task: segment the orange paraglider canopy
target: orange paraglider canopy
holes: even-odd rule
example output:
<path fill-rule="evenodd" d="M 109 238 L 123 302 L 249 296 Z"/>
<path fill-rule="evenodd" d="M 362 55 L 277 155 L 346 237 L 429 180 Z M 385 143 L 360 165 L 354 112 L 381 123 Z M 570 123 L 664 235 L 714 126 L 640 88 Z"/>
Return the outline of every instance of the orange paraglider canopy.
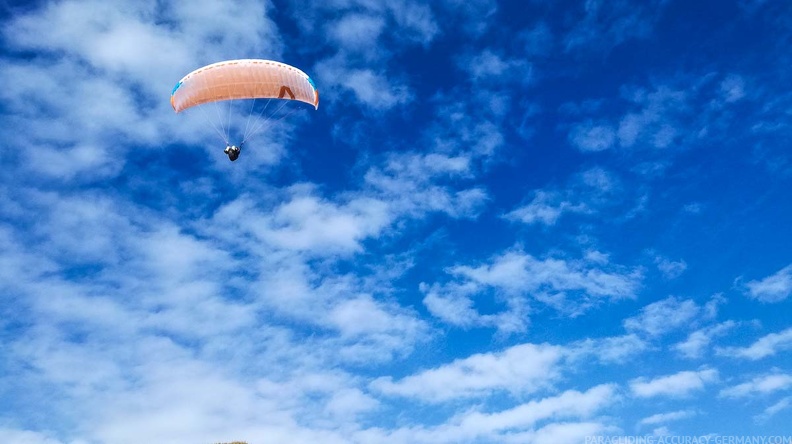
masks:
<path fill-rule="evenodd" d="M 311 104 L 318 110 L 319 96 L 315 84 L 307 74 L 295 67 L 275 61 L 256 59 L 241 59 L 215 63 L 198 69 L 188 74 L 177 83 L 172 92 L 171 105 L 177 113 L 194 106 L 206 103 L 226 100 L 259 98 L 295 100 Z"/>

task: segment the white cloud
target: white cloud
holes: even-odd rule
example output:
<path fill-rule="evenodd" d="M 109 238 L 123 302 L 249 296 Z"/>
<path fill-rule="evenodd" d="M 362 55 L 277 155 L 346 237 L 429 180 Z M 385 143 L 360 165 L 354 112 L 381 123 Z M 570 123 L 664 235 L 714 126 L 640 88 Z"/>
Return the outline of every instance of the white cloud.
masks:
<path fill-rule="evenodd" d="M 527 303 L 519 297 L 510 297 L 505 299 L 506 309 L 496 313 L 482 314 L 477 311 L 471 297 L 480 290 L 477 285 L 468 283 L 460 285 L 450 284 L 443 286 L 420 283 L 419 290 L 425 294 L 423 302 L 429 312 L 434 316 L 449 324 L 463 328 L 480 327 L 494 327 L 502 334 L 514 333 L 524 331 L 528 323 L 528 316 L 529 308 Z"/>
<path fill-rule="evenodd" d="M 412 100 L 412 95 L 406 86 L 395 82 L 380 73 L 367 69 L 359 69 L 343 71 L 323 71 L 319 68 L 318 72 L 326 74 L 331 79 L 335 77 L 341 85 L 354 93 L 354 97 L 361 103 L 376 110 L 386 110 L 408 102 Z"/>
<path fill-rule="evenodd" d="M 120 246 L 126 234 L 136 231 L 134 225 L 125 214 L 126 210 L 111 198 L 95 193 L 81 193 L 76 195 L 48 193 L 28 193 L 29 204 L 35 202 L 40 220 L 47 221 L 34 229 L 36 233 L 47 238 L 50 252 L 60 257 L 79 262 L 88 263 L 106 262 L 117 263 L 126 248 Z"/>
<path fill-rule="evenodd" d="M 51 405 L 59 410 L 52 412 L 50 426 L 56 426 L 64 418 L 90 417 L 98 420 L 81 427 L 80 434 L 86 441 L 129 443 L 142 439 L 146 441 L 168 437 L 169 441 L 181 443 L 207 439 L 217 441 L 232 430 L 245 436 L 275 435 L 294 433 L 296 442 L 310 441 L 291 418 L 295 408 L 271 402 L 271 398 L 258 397 L 242 384 L 245 379 L 229 376 L 236 364 L 228 361 L 213 368 L 207 360 L 191 356 L 192 352 L 164 338 L 148 335 L 127 337 L 116 335 L 110 327 L 104 333 L 111 336 L 102 343 L 89 334 L 79 343 L 49 331 L 17 341 L 16 348 L 30 358 L 28 362 L 41 370 L 39 382 L 54 388 L 49 391 Z M 236 341 L 236 346 L 243 345 L 244 341 Z M 35 390 L 27 395 L 35 396 Z M 211 346 L 203 351 L 210 352 Z"/>
<path fill-rule="evenodd" d="M 715 109 L 711 107 L 699 110 L 698 114 L 694 114 L 700 98 L 706 98 L 710 91 L 703 88 L 708 85 L 708 77 L 682 84 L 678 81 L 671 81 L 667 84 L 654 85 L 646 88 L 634 87 L 622 87 L 622 99 L 603 102 L 599 100 L 568 105 L 575 120 L 564 126 L 569 127 L 568 138 L 571 144 L 583 152 L 595 152 L 617 147 L 621 148 L 626 152 L 632 150 L 668 150 L 694 142 L 722 117 L 722 111 L 718 110 L 719 116 L 714 116 Z M 654 159 L 648 159 L 639 170 L 643 170 L 645 176 L 655 176 L 665 169 L 664 162 Z M 601 109 L 606 105 L 614 108 L 620 104 L 627 108 L 615 117 L 603 118 Z M 586 104 L 595 102 L 596 106 L 590 106 Z"/>
<path fill-rule="evenodd" d="M 401 330 L 398 325 L 401 320 L 398 316 L 395 317 L 388 313 L 381 307 L 370 297 L 361 296 L 354 299 L 350 299 L 342 302 L 333 308 L 328 317 L 330 321 L 338 327 L 344 335 L 356 335 L 364 332 L 381 331 L 387 331 L 395 328 Z M 409 323 L 412 319 L 405 317 L 404 321 Z"/>
<path fill-rule="evenodd" d="M 486 33 L 494 23 L 494 19 L 499 8 L 497 0 L 444 0 L 440 2 L 446 10 L 445 13 L 457 19 L 446 24 L 445 32 L 461 32 L 469 35 L 475 38 Z"/>
<path fill-rule="evenodd" d="M 395 213 L 412 215 L 418 217 L 428 212 L 443 212 L 455 217 L 476 217 L 488 199 L 487 191 L 478 187 L 465 187 L 463 183 L 473 175 L 470 156 L 464 154 L 453 156 L 437 153 L 422 154 L 409 152 L 390 155 L 384 162 L 384 166 L 374 166 L 367 171 L 364 178 L 367 187 L 366 191 L 388 203 Z"/>
<path fill-rule="evenodd" d="M 390 8 L 395 21 L 402 31 L 407 31 L 400 34 L 400 38 L 427 46 L 441 32 L 440 27 L 429 6 L 418 1 L 384 1 L 383 3 Z"/>
<path fill-rule="evenodd" d="M 625 362 L 629 358 L 635 355 L 645 352 L 649 349 L 649 344 L 638 336 L 634 334 L 627 335 L 593 339 L 588 339 L 572 344 L 570 352 L 572 358 L 586 359 L 590 356 L 595 356 L 600 362 L 609 364 Z"/>
<path fill-rule="evenodd" d="M 618 400 L 616 386 L 604 384 L 592 388 L 584 392 L 569 390 L 558 395 L 524 403 L 510 409 L 488 413 L 474 409 L 456 416 L 443 424 L 433 427 L 402 427 L 394 430 L 368 429 L 356 435 L 359 441 L 368 443 L 383 442 L 408 443 L 454 443 L 481 440 L 488 442 L 505 442 L 545 444 L 557 443 L 570 444 L 580 442 L 585 436 L 615 430 L 600 422 L 590 421 L 574 422 L 569 419 L 589 419 Z M 538 427 L 540 423 L 551 420 L 558 421 Z"/>
<path fill-rule="evenodd" d="M 687 268 L 687 264 L 684 260 L 674 261 L 664 257 L 658 256 L 655 259 L 655 263 L 660 271 L 666 279 L 675 279 L 683 274 Z"/>
<path fill-rule="evenodd" d="M 686 358 L 691 359 L 696 359 L 702 357 L 714 338 L 724 335 L 729 331 L 735 327 L 737 323 L 733 321 L 727 321 L 722 323 L 708 327 L 700 329 L 690 333 L 685 341 L 675 344 L 672 348 Z"/>
<path fill-rule="evenodd" d="M 352 274 L 340 275 L 325 274 L 303 262 L 305 258 L 288 258 L 283 260 L 267 262 L 256 279 L 249 283 L 251 296 L 256 298 L 257 306 L 273 312 L 280 318 L 288 319 L 313 328 L 327 329 L 338 335 L 323 333 L 316 341 L 316 346 L 328 348 L 326 359 L 350 363 L 374 362 L 387 362 L 395 356 L 408 354 L 416 343 L 425 340 L 430 328 L 413 312 L 382 296 L 388 292 L 388 281 L 375 280 L 368 282 Z"/>
<path fill-rule="evenodd" d="M 58 428 L 58 422 L 79 416 L 101 419 L 81 429 L 81 436 L 92 442 L 124 442 L 153 441 L 167 437 L 170 442 L 183 443 L 205 440 L 226 441 L 231 431 L 239 438 L 274 437 L 292 442 L 345 442 L 334 430 L 313 430 L 304 423 L 346 423 L 377 408 L 379 403 L 358 387 L 358 381 L 343 372 L 309 371 L 326 366 L 323 360 L 339 362 L 334 353 L 343 353 L 348 345 L 327 334 L 315 339 L 294 337 L 295 330 L 273 329 L 266 320 L 251 318 L 248 312 L 232 310 L 239 302 L 222 300 L 215 294 L 194 294 L 202 289 L 184 284 L 197 278 L 228 280 L 228 270 L 216 269 L 216 264 L 200 265 L 211 257 L 195 239 L 165 230 L 144 241 L 140 253 L 150 251 L 152 256 L 137 263 L 121 262 L 117 269 L 108 264 L 100 279 L 83 279 L 89 282 L 63 283 L 51 278 L 27 282 L 24 272 L 16 276 L 15 285 L 34 306 L 17 314 L 36 324 L 9 344 L 8 362 L 25 362 L 37 371 L 21 375 L 16 383 L 50 387 L 51 425 Z M 410 319 L 386 316 L 387 307 L 358 299 L 342 306 L 329 317 L 342 323 L 343 334 L 351 337 L 352 345 L 365 344 L 368 339 L 393 332 L 400 342 L 408 334 L 396 323 Z M 51 443 L 44 434 L 0 431 L 13 442 Z M 149 269 L 153 271 L 172 268 L 170 273 L 142 275 L 137 268 Z M 171 250 L 184 252 L 185 258 L 166 256 Z M 166 285 L 172 275 L 177 280 L 171 289 Z M 374 344 L 377 349 L 385 349 L 387 344 Z M 272 378 L 274 383 L 266 384 L 263 377 Z M 259 391 L 252 391 L 258 378 Z M 47 268 L 34 268 L 39 274 Z M 37 389 L 25 396 L 36 396 Z M 361 318 L 377 322 L 362 323 Z M 4 249 L 4 259 L 10 250 Z"/>
<path fill-rule="evenodd" d="M 719 396 L 729 398 L 740 398 L 755 395 L 764 395 L 778 391 L 788 390 L 792 385 L 792 374 L 775 373 L 762 376 L 758 376 L 747 382 L 726 388 L 720 391 Z"/>
<path fill-rule="evenodd" d="M 423 135 L 434 152 L 468 157 L 471 162 L 471 171 L 476 171 L 475 166 L 489 164 L 500 154 L 499 150 L 506 146 L 505 133 L 503 122 L 514 105 L 510 97 L 503 97 L 497 94 L 491 94 L 489 89 L 482 89 L 479 94 L 470 95 L 459 86 L 447 92 L 440 92 L 433 101 L 437 103 L 436 117 Z"/>
<path fill-rule="evenodd" d="M 468 327 L 482 323 L 483 319 L 473 307 L 473 302 L 471 298 L 464 293 L 469 293 L 460 288 L 455 295 L 450 294 L 442 295 L 437 291 L 424 283 L 421 283 L 418 288 L 427 295 L 423 299 L 424 306 L 435 316 L 450 324 L 462 327 Z"/>
<path fill-rule="evenodd" d="M 669 332 L 677 330 L 684 327 L 690 326 L 700 312 L 700 307 L 692 300 L 680 300 L 673 296 L 663 300 L 649 304 L 641 309 L 641 313 L 634 317 L 629 318 L 624 321 L 625 329 L 645 333 L 651 336 L 659 336 Z"/>
<path fill-rule="evenodd" d="M 563 213 L 584 213 L 588 211 L 587 207 L 583 204 L 577 204 L 564 200 L 560 194 L 540 190 L 535 192 L 534 197 L 530 203 L 516 209 L 505 215 L 506 219 L 519 221 L 526 224 L 540 223 L 546 225 L 554 225 Z"/>
<path fill-rule="evenodd" d="M 766 421 L 774 416 L 778 413 L 789 408 L 792 404 L 792 397 L 786 397 L 773 404 L 764 409 L 763 413 L 754 417 L 756 421 L 761 422 Z"/>
<path fill-rule="evenodd" d="M 5 428 L 0 428 L 0 442 L 14 443 L 19 444 L 65 444 L 61 441 L 53 438 L 44 433 L 26 430 L 13 429 L 4 427 Z M 76 441 L 71 444 L 81 444 L 85 441 Z"/>
<path fill-rule="evenodd" d="M 502 333 L 510 333 L 524 330 L 527 324 L 527 308 L 531 298 L 569 315 L 575 317 L 603 300 L 615 300 L 634 297 L 642 275 L 639 270 L 630 270 L 608 264 L 603 265 L 597 260 L 570 261 L 550 258 L 542 260 L 518 251 L 508 251 L 492 259 L 490 263 L 477 266 L 459 265 L 449 268 L 448 272 L 458 279 L 445 284 L 423 284 L 421 288 L 427 295 L 423 302 L 433 315 L 457 326 L 496 326 Z M 471 297 L 480 298 L 494 291 L 495 300 L 506 304 L 506 310 L 492 315 L 480 315 L 473 305 Z"/>
<path fill-rule="evenodd" d="M 295 195 L 292 200 L 280 206 L 274 211 L 267 227 L 257 226 L 250 226 L 251 231 L 267 242 L 279 248 L 314 251 L 325 248 L 332 250 L 361 251 L 360 240 L 378 233 L 391 221 L 386 203 L 372 199 L 355 199 L 341 206 L 321 200 L 311 195 Z"/>
<path fill-rule="evenodd" d="M 750 281 L 744 284 L 747 288 L 745 292 L 747 296 L 760 302 L 775 303 L 783 301 L 792 295 L 792 265 L 788 265 L 774 274 L 763 279 Z"/>
<path fill-rule="evenodd" d="M 729 75 L 720 84 L 722 94 L 723 94 L 725 103 L 735 102 L 746 96 L 744 79 L 738 75 Z"/>
<path fill-rule="evenodd" d="M 659 437 L 671 436 L 672 434 L 671 430 L 667 427 L 664 426 L 653 429 L 652 434 L 652 436 Z"/>
<path fill-rule="evenodd" d="M 529 56 L 542 55 L 547 55 L 555 46 L 554 35 L 547 23 L 543 22 L 539 22 L 521 32 L 518 39 L 523 43 L 524 50 Z"/>
<path fill-rule="evenodd" d="M 593 215 L 601 213 L 603 209 L 618 203 L 621 199 L 622 188 L 619 178 L 611 172 L 599 167 L 593 167 L 585 170 L 573 176 L 564 189 L 556 190 L 551 188 L 535 190 L 531 201 L 504 215 L 505 219 L 531 224 L 555 225 L 563 214 L 582 214 Z"/>
<path fill-rule="evenodd" d="M 410 103 L 413 99 L 413 93 L 403 74 L 389 65 L 390 59 L 398 52 L 411 45 L 429 45 L 440 31 L 430 7 L 420 2 L 409 0 L 382 1 L 377 0 L 360 1 L 331 1 L 302 6 L 294 16 L 306 37 L 315 42 L 333 42 L 321 48 L 333 52 L 315 65 L 316 77 L 322 79 L 323 97 L 337 107 L 346 106 L 342 103 L 351 97 L 356 104 L 373 111 L 382 112 Z M 324 26 L 316 26 L 317 23 L 330 23 Z"/>
<path fill-rule="evenodd" d="M 627 114 L 621 120 L 619 124 L 618 135 L 620 145 L 627 148 L 631 147 L 637 143 L 641 137 L 645 138 L 650 146 L 656 148 L 664 148 L 668 146 L 678 131 L 674 128 L 680 124 L 673 120 L 675 115 L 686 108 L 687 94 L 682 91 L 677 91 L 667 87 L 660 87 L 655 91 L 648 93 L 642 91 L 637 93 L 632 100 L 644 107 L 641 111 Z"/>
<path fill-rule="evenodd" d="M 571 131 L 569 135 L 570 142 L 581 151 L 586 152 L 594 152 L 603 151 L 612 148 L 616 140 L 616 133 L 612 127 L 606 124 L 596 124 L 593 122 L 587 122 L 576 125 Z"/>
<path fill-rule="evenodd" d="M 260 202 L 254 196 L 245 194 L 221 207 L 214 216 L 214 224 L 222 230 L 232 227 L 240 234 L 248 235 L 272 248 L 287 250 L 312 252 L 311 254 L 327 254 L 350 253 L 361 251 L 361 242 L 367 238 L 378 235 L 392 223 L 394 215 L 385 202 L 364 196 L 354 197 L 341 202 L 335 202 L 325 199 L 317 194 L 311 185 L 294 185 L 283 193 L 284 200 L 271 207 L 271 202 Z"/>
<path fill-rule="evenodd" d="M 341 17 L 339 23 L 347 23 L 347 25 L 333 25 L 329 31 L 331 36 L 340 32 L 356 34 L 361 30 L 371 27 L 370 20 L 386 23 L 391 21 L 399 31 L 387 36 L 400 45 L 404 46 L 414 44 L 426 45 L 432 42 L 441 30 L 430 7 L 418 1 L 410 0 L 396 0 L 392 1 L 374 0 L 330 0 L 320 3 L 303 5 L 295 11 L 294 18 L 301 25 L 303 33 L 310 34 L 320 30 L 315 27 L 315 23 L 325 23 Z M 349 46 L 342 45 L 340 50 L 345 51 L 356 47 L 361 43 L 355 39 L 351 40 L 343 39 L 338 43 L 349 43 Z M 381 36 L 381 32 L 369 36 L 369 44 L 378 43 L 370 37 Z M 342 26 L 352 28 L 347 30 L 341 30 Z"/>
<path fill-rule="evenodd" d="M 722 294 L 718 293 L 712 296 L 708 302 L 704 305 L 703 310 L 703 317 L 706 319 L 714 319 L 717 317 L 719 306 L 728 302 L 728 301 Z"/>
<path fill-rule="evenodd" d="M 583 11 L 574 11 L 578 19 L 574 21 L 572 27 L 564 38 L 566 52 L 579 51 L 607 51 L 629 39 L 640 38 L 647 36 L 653 27 L 652 18 L 663 5 L 662 1 L 647 2 L 637 5 L 624 1 L 609 1 L 594 0 L 581 3 Z"/>
<path fill-rule="evenodd" d="M 347 14 L 329 25 L 328 34 L 336 43 L 342 45 L 348 50 L 371 50 L 375 46 L 371 43 L 376 41 L 382 33 L 385 26 L 385 21 L 383 17 L 366 14 Z"/>
<path fill-rule="evenodd" d="M 586 263 L 554 259 L 539 260 L 530 255 L 517 252 L 508 252 L 495 258 L 492 263 L 474 267 L 464 265 L 452 267 L 449 272 L 480 284 L 502 288 L 509 292 L 529 292 L 544 291 L 559 292 L 573 290 L 581 290 L 592 296 L 599 297 L 624 298 L 632 297 L 636 287 L 636 274 L 610 273 L 590 266 Z"/>
<path fill-rule="evenodd" d="M 618 146 L 625 153 L 640 150 L 650 155 L 650 159 L 643 158 L 636 169 L 648 178 L 654 177 L 666 170 L 670 155 L 678 152 L 681 148 L 695 146 L 705 139 L 719 138 L 725 128 L 734 124 L 731 109 L 741 97 L 740 82 L 733 76 L 720 77 L 721 82 L 717 83 L 719 76 L 712 74 L 698 75 L 682 75 L 647 86 L 622 86 L 620 99 L 591 99 L 564 106 L 573 120 L 565 125 L 570 143 L 582 151 L 598 151 Z M 603 117 L 602 109 L 615 109 L 616 115 L 611 111 L 611 117 Z M 653 154 L 645 151 L 653 149 Z"/>
<path fill-rule="evenodd" d="M 648 398 L 660 396 L 677 397 L 686 397 L 690 395 L 694 392 L 703 390 L 707 384 L 714 382 L 718 380 L 718 371 L 714 369 L 705 369 L 698 371 L 684 371 L 671 375 L 656 378 L 651 380 L 642 377 L 630 381 L 630 388 L 634 396 L 641 398 Z"/>
<path fill-rule="evenodd" d="M 663 424 L 668 422 L 681 420 L 695 416 L 697 412 L 693 410 L 679 410 L 677 411 L 655 414 L 639 420 L 639 425 L 650 425 Z"/>
<path fill-rule="evenodd" d="M 35 177 L 42 175 L 65 180 L 77 179 L 81 181 L 115 176 L 121 169 L 123 162 L 118 156 L 119 152 L 108 151 L 109 139 L 120 134 L 129 135 L 132 140 L 147 141 L 153 125 L 142 121 L 140 113 L 134 107 L 130 93 L 110 80 L 91 76 L 88 70 L 74 62 L 64 61 L 49 66 L 43 63 L 23 64 L 16 62 L 5 63 L 0 69 L 0 78 L 7 86 L 1 94 L 9 109 L 15 113 L 17 131 L 26 133 L 25 144 L 36 148 L 20 151 L 22 164 Z M 48 123 L 43 115 L 57 116 L 56 123 Z M 63 81 L 59 80 L 60 75 L 67 78 Z"/>
<path fill-rule="evenodd" d="M 320 416 L 326 397 L 314 394 L 313 401 L 319 408 L 309 407 L 306 402 L 294 403 L 294 399 L 284 399 L 280 402 L 273 393 L 258 393 L 241 384 L 239 380 L 223 377 L 221 373 L 188 361 L 176 361 L 169 364 L 181 366 L 168 372 L 167 366 L 149 366 L 145 369 L 148 373 L 141 377 L 142 386 L 123 392 L 124 400 L 105 407 L 99 416 L 102 421 L 90 429 L 90 433 L 97 441 L 106 442 L 129 443 L 141 440 L 154 441 L 164 438 L 171 442 L 183 443 L 207 441 L 212 442 L 229 441 L 230 437 L 252 441 L 263 437 L 292 442 L 343 442 L 338 433 L 332 430 L 313 429 L 298 425 L 298 420 Z"/>
<path fill-rule="evenodd" d="M 371 412 L 379 407 L 380 402 L 356 388 L 348 388 L 333 392 L 325 407 L 325 409 L 330 415 L 338 420 L 355 420 L 356 416 Z"/>
<path fill-rule="evenodd" d="M 545 444 L 574 444 L 579 443 L 587 438 L 602 436 L 609 436 L 608 433 L 614 432 L 617 428 L 598 422 L 561 422 L 547 425 L 533 432 L 518 433 L 504 437 L 504 442 L 508 442 L 518 444 L 522 443 Z"/>
<path fill-rule="evenodd" d="M 497 431 L 520 429 L 532 426 L 540 421 L 550 419 L 581 418 L 588 418 L 599 410 L 615 401 L 616 397 L 616 386 L 604 384 L 594 387 L 585 392 L 570 390 L 557 396 L 527 403 L 508 410 L 489 414 L 476 412 L 469 413 L 460 418 L 458 428 L 452 432 L 462 432 L 468 436 L 485 436 Z M 537 434 L 546 434 L 550 436 L 537 439 L 533 442 L 544 442 L 551 436 L 559 438 L 564 436 L 560 429 L 564 427 L 560 424 L 550 426 L 554 431 L 549 430 L 537 431 Z M 580 431 L 578 428 L 564 431 L 573 436 L 579 437 L 575 431 Z M 557 442 L 568 442 L 568 437 Z"/>
<path fill-rule="evenodd" d="M 752 360 L 758 360 L 770 356 L 772 356 L 781 351 L 792 348 L 792 327 L 777 333 L 771 333 L 757 340 L 751 345 L 747 347 L 725 347 L 716 349 L 718 354 L 738 358 L 742 358 Z"/>
<path fill-rule="evenodd" d="M 583 171 L 577 179 L 580 184 L 590 188 L 595 196 L 606 196 L 610 193 L 616 192 L 620 190 L 619 178 L 614 174 L 601 167 L 594 167 Z"/>
<path fill-rule="evenodd" d="M 90 0 L 74 0 L 49 5 L 17 18 L 16 32 L 11 35 L 15 44 L 21 48 L 60 51 L 83 58 L 96 67 L 137 81 L 149 93 L 159 95 L 163 94 L 156 85 L 171 86 L 188 70 L 200 66 L 198 60 L 217 59 L 231 47 L 247 50 L 256 46 L 260 40 L 269 41 L 273 48 L 281 46 L 274 35 L 275 25 L 267 17 L 264 5 L 258 2 L 243 0 L 224 2 L 202 0 L 193 4 L 193 9 L 165 3 L 158 9 L 150 3 L 105 2 Z M 201 47 L 192 44 L 196 41 L 206 42 Z M 158 48 L 152 52 L 145 48 Z"/>
<path fill-rule="evenodd" d="M 428 402 L 442 402 L 454 399 L 487 396 L 499 391 L 510 392 L 516 394 L 528 394 L 548 388 L 559 376 L 558 366 L 563 358 L 563 348 L 544 344 L 523 344 L 508 348 L 504 352 L 478 354 L 432 369 L 394 381 L 390 377 L 378 378 L 371 383 L 371 388 L 384 394 L 413 398 Z"/>
<path fill-rule="evenodd" d="M 313 369 L 329 379 L 322 369 L 365 363 L 368 367 L 410 352 L 413 342 L 426 336 L 427 325 L 397 303 L 383 299 L 389 278 L 335 274 L 321 269 L 329 264 L 311 262 L 308 254 L 258 240 L 234 224 L 253 230 L 262 226 L 246 225 L 238 210 L 245 207 L 243 198 L 217 210 L 216 217 L 176 225 L 170 212 L 153 211 L 105 193 L 60 191 L 56 193 L 26 192 L 17 196 L 18 202 L 2 200 L 3 208 L 20 207 L 7 213 L 23 222 L 29 217 L 38 221 L 0 230 L 0 280 L 5 294 L 18 296 L 18 319 L 26 325 L 10 346 L 9 363 L 25 363 L 36 371 L 20 374 L 19 387 L 48 387 L 57 392 L 49 405 L 52 427 L 76 417 L 103 418 L 94 426 L 82 428 L 81 436 L 99 442 L 155 441 L 165 436 L 170 442 L 225 441 L 230 429 L 247 439 L 264 436 L 300 442 L 343 442 L 338 433 L 315 424 L 348 424 L 378 408 L 379 402 L 365 392 L 361 380 L 342 375 L 329 391 L 315 385 L 294 391 L 296 386 L 314 379 L 304 373 Z M 281 218 L 282 225 L 291 224 L 294 208 L 277 212 L 300 193 L 264 194 L 265 200 L 249 196 L 250 216 Z M 318 213 L 336 217 L 354 210 L 317 199 Z M 277 391 L 250 393 L 256 379 L 272 377 Z M 13 431 L 12 443 L 30 435 L 46 443 L 47 435 Z M 288 324 L 296 317 L 301 328 L 276 328 L 272 324 Z M 319 241 L 309 247 L 318 253 L 328 247 Z M 79 405 L 81 409 L 64 408 L 61 403 Z M 261 412 L 258 418 L 243 412 Z"/>
<path fill-rule="evenodd" d="M 485 84 L 489 87 L 495 86 L 493 84 L 516 82 L 516 83 L 526 85 L 533 80 L 531 73 L 531 65 L 523 59 L 511 59 L 487 49 L 478 54 L 462 58 L 458 61 L 460 69 L 467 71 L 474 82 Z"/>
<path fill-rule="evenodd" d="M 403 85 L 389 82 L 386 78 L 370 70 L 349 68 L 344 66 L 338 59 L 331 59 L 316 65 L 317 77 L 322 78 L 325 83 L 323 90 L 332 92 L 334 87 L 342 90 L 336 93 L 339 101 L 343 92 L 349 92 L 356 102 L 376 110 L 385 110 L 399 104 L 410 100 L 409 90 Z M 332 100 L 334 94 L 323 94 Z"/>
<path fill-rule="evenodd" d="M 703 211 L 704 207 L 704 205 L 698 202 L 697 202 L 687 204 L 683 207 L 683 211 L 690 214 L 699 214 Z"/>

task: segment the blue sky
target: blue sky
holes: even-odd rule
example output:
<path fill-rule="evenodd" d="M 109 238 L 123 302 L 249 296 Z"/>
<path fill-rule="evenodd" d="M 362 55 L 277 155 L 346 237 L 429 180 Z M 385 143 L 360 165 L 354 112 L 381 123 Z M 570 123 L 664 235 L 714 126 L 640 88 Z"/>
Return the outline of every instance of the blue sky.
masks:
<path fill-rule="evenodd" d="M 788 434 L 792 408 L 792 297 L 792 94 L 789 90 L 792 11 L 785 1 L 644 1 L 334 0 L 319 2 L 232 0 L 154 1 L 78 0 L 22 2 L 3 0 L 2 28 L 0 198 L 0 441 L 18 443 L 267 442 L 324 443 L 580 443 L 593 436 L 711 436 Z M 300 104 L 247 145 L 238 162 L 228 162 L 220 139 L 195 110 L 175 115 L 169 105 L 170 89 L 185 74 L 208 63 L 237 58 L 269 58 L 298 66 L 313 78 L 322 95 L 319 110 Z"/>

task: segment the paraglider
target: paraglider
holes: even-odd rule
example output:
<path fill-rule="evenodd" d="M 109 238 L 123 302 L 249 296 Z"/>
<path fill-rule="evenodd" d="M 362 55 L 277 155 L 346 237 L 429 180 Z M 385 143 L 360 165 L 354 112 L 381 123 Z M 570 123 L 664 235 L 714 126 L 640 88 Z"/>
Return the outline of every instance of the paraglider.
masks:
<path fill-rule="evenodd" d="M 239 145 L 230 144 L 230 125 L 227 131 L 218 130 L 226 145 L 224 152 L 232 162 L 237 159 L 245 142 L 262 128 L 266 122 L 257 122 L 251 127 L 248 121 L 256 113 L 259 119 L 265 110 L 255 113 L 254 108 L 256 99 L 273 99 L 304 102 L 318 109 L 319 99 L 318 91 L 312 79 L 298 68 L 276 61 L 257 59 L 241 59 L 220 62 L 208 65 L 191 72 L 181 79 L 173 89 L 170 100 L 175 113 L 207 103 L 238 100 L 253 100 L 249 113 L 244 135 Z"/>
<path fill-rule="evenodd" d="M 224 153 L 228 155 L 230 160 L 233 162 L 237 159 L 241 151 L 241 143 L 239 147 L 231 145 L 227 145 L 225 149 L 224 148 Z"/>

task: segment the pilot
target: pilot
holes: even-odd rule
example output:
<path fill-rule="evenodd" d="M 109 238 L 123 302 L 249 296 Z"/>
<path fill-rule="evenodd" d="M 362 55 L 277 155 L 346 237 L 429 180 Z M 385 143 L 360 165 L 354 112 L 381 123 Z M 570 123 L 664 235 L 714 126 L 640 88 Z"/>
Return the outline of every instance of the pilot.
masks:
<path fill-rule="evenodd" d="M 238 158 L 241 151 L 241 146 L 238 147 L 234 145 L 226 145 L 228 146 L 224 149 L 224 153 L 228 155 L 230 161 L 234 161 Z"/>

